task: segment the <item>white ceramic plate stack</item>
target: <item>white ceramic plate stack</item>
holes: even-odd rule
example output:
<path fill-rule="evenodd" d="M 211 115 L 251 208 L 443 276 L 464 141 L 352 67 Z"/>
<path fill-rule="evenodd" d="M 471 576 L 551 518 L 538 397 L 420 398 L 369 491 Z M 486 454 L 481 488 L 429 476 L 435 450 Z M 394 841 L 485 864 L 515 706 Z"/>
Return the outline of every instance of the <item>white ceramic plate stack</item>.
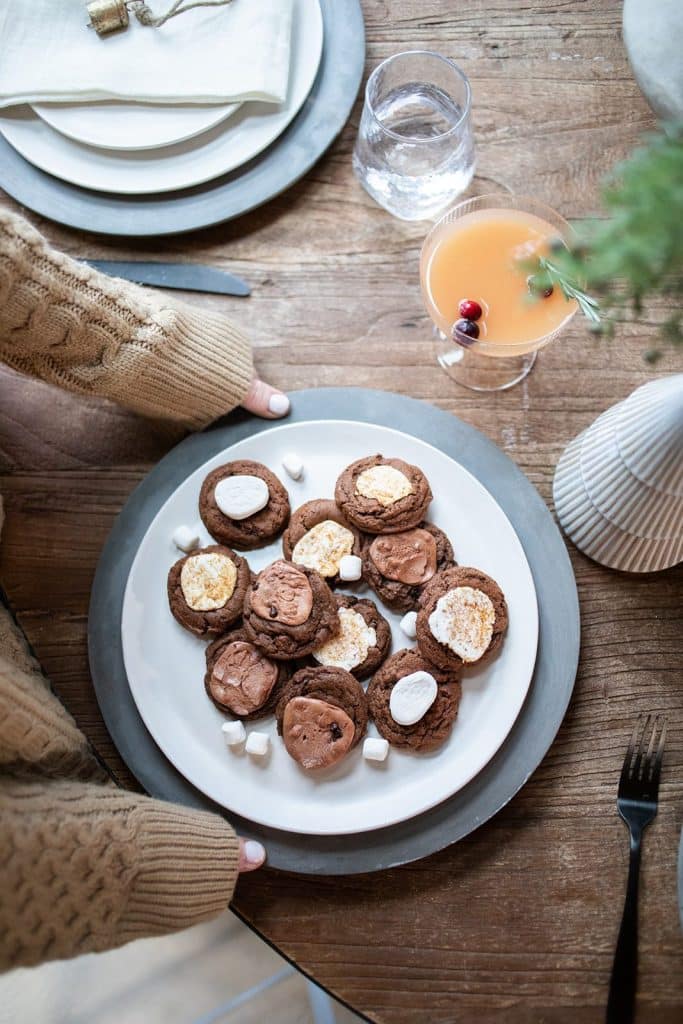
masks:
<path fill-rule="evenodd" d="M 594 560 L 611 568 L 632 572 L 650 572 L 669 568 L 683 560 L 683 375 L 675 375 L 651 382 L 637 389 L 625 400 L 609 409 L 567 447 L 558 464 L 553 488 L 556 511 L 564 531 L 577 547 Z"/>
<path fill-rule="evenodd" d="M 166 106 L 162 105 L 109 102 L 80 104 L 43 104 L 17 106 L 0 110 L 0 132 L 15 150 L 36 167 L 60 179 L 83 188 L 115 194 L 145 196 L 193 187 L 228 173 L 256 158 L 282 134 L 301 108 L 311 90 L 319 68 L 323 46 L 323 21 L 319 0 L 294 0 L 288 93 L 282 105 L 248 101 L 243 104 Z"/>

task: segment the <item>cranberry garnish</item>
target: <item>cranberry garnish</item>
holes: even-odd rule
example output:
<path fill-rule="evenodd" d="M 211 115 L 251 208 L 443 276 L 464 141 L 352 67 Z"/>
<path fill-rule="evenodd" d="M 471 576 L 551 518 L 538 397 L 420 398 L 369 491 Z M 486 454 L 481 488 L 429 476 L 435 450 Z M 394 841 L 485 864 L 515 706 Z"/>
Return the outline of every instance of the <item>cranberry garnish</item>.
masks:
<path fill-rule="evenodd" d="M 532 275 L 527 278 L 527 285 L 530 292 L 536 296 L 546 298 L 550 297 L 553 293 L 553 284 L 542 277 L 534 275 Z"/>
<path fill-rule="evenodd" d="M 479 336 L 479 326 L 472 320 L 462 318 L 457 321 L 454 326 L 454 333 L 457 335 L 464 335 L 473 340 L 476 340 Z"/>
<path fill-rule="evenodd" d="M 482 308 L 480 304 L 474 300 L 464 299 L 459 303 L 459 316 L 470 321 L 476 321 L 480 319 L 482 315 Z"/>

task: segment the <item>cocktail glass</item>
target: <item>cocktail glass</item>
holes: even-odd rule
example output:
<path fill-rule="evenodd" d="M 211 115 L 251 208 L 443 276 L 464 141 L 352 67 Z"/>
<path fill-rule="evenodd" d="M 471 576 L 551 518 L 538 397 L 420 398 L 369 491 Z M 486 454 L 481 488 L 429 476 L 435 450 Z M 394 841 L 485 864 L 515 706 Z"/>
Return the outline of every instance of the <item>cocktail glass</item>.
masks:
<path fill-rule="evenodd" d="M 560 245 L 571 246 L 573 233 L 569 224 L 551 208 L 532 198 L 502 194 L 482 196 L 463 201 L 448 211 L 429 232 L 421 252 L 420 276 L 424 302 L 435 327 L 438 364 L 459 384 L 477 391 L 504 390 L 519 382 L 530 372 L 539 350 L 554 339 L 576 312 L 576 302 L 566 299 L 557 284 L 546 298 L 530 291 L 528 262 Z M 479 336 L 475 338 L 456 328 L 461 300 L 474 300 L 484 311 L 476 326 Z"/>

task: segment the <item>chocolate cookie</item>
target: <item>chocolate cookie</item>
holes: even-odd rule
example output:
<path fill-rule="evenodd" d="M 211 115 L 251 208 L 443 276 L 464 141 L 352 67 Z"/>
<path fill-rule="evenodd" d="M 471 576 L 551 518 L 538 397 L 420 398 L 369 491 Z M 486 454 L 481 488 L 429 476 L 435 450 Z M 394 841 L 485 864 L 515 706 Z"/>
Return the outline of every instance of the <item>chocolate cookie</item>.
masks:
<path fill-rule="evenodd" d="M 294 511 L 283 537 L 283 551 L 285 558 L 296 564 L 316 570 L 331 586 L 339 582 L 339 562 L 343 556 L 351 554 L 359 556 L 361 552 L 361 538 L 359 532 L 342 514 L 335 501 L 328 499 L 316 499 L 307 502 Z"/>
<path fill-rule="evenodd" d="M 320 575 L 313 570 L 279 559 L 267 567 L 259 574 L 247 590 L 244 603 L 244 626 L 248 639 L 267 655 L 275 660 L 290 660 L 309 654 L 339 632 L 340 626 L 335 598 Z"/>
<path fill-rule="evenodd" d="M 290 507 L 287 491 L 279 480 L 265 465 L 249 460 L 236 460 L 215 469 L 207 476 L 202 485 L 199 498 L 199 513 L 210 535 L 220 542 L 244 551 L 264 546 L 280 534 L 288 522 Z M 258 494 L 259 486 L 254 480 L 263 482 L 267 487 L 262 488 L 265 505 L 251 514 L 243 515 L 250 507 L 240 500 L 240 494 L 222 494 L 219 484 L 235 477 L 246 478 L 245 488 Z M 231 516 L 222 511 L 217 501 L 225 508 L 235 508 Z M 223 491 L 230 486 L 224 484 Z"/>
<path fill-rule="evenodd" d="M 246 561 L 229 548 L 221 545 L 212 545 L 197 550 L 178 560 L 169 570 L 167 588 L 170 611 L 181 625 L 198 636 L 221 634 L 238 620 L 241 614 L 246 591 L 250 581 L 250 570 Z"/>
<path fill-rule="evenodd" d="M 366 538 L 363 549 L 363 578 L 387 607 L 398 612 L 406 612 L 416 608 L 420 597 L 426 585 L 436 573 L 454 564 L 453 548 L 447 536 L 438 527 L 422 521 L 418 527 L 398 533 L 384 534 Z"/>
<path fill-rule="evenodd" d="M 360 680 L 368 678 L 386 658 L 391 644 L 391 631 L 388 623 L 371 600 L 342 595 L 336 597 L 340 626 L 339 634 L 314 651 L 312 656 L 317 663 L 330 667 L 341 667 Z"/>
<path fill-rule="evenodd" d="M 454 672 L 443 672 L 426 661 L 417 651 L 405 649 L 393 654 L 374 676 L 367 692 L 370 713 L 381 735 L 392 745 L 417 752 L 425 752 L 434 750 L 443 744 L 448 737 L 457 715 L 461 693 L 461 686 Z M 428 672 L 437 683 L 436 698 L 421 718 L 412 725 L 402 725 L 395 721 L 391 712 L 391 692 L 399 680 L 416 672 Z"/>
<path fill-rule="evenodd" d="M 366 731 L 368 714 L 367 699 L 359 683 L 349 672 L 337 667 L 318 666 L 303 668 L 296 672 L 284 689 L 276 710 L 278 731 L 290 756 L 306 769 L 330 767 L 340 761 L 363 737 Z"/>
<path fill-rule="evenodd" d="M 247 721 L 258 719 L 274 712 L 284 685 L 290 679 L 290 669 L 286 663 L 273 661 L 257 649 L 248 639 L 244 629 L 238 628 L 219 637 L 208 646 L 205 653 L 206 660 L 205 687 L 208 696 L 219 709 L 235 718 Z"/>
<path fill-rule="evenodd" d="M 479 662 L 489 657 L 500 647 L 509 620 L 505 598 L 497 583 L 479 569 L 468 567 L 452 567 L 436 575 L 426 587 L 421 598 L 416 627 L 419 651 L 433 664 L 445 670 Z"/>
<path fill-rule="evenodd" d="M 348 466 L 338 478 L 335 489 L 335 499 L 343 514 L 360 529 L 371 534 L 401 532 L 415 526 L 424 519 L 426 510 L 433 497 L 428 481 L 420 469 L 399 459 L 384 457 L 378 454 L 361 459 Z"/>

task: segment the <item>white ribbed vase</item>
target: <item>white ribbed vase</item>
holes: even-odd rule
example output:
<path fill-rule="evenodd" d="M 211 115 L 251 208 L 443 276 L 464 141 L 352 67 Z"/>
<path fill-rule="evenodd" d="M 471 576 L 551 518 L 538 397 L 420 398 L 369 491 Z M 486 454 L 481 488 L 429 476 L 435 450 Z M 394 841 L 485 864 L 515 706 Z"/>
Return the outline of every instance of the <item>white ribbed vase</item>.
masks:
<path fill-rule="evenodd" d="M 668 568 L 683 560 L 683 377 L 683 373 L 653 381 L 637 389 L 625 400 L 609 409 L 568 445 L 560 459 L 554 477 L 553 493 L 556 512 L 565 533 L 580 550 L 596 561 L 611 568 L 631 572 L 650 572 Z"/>

